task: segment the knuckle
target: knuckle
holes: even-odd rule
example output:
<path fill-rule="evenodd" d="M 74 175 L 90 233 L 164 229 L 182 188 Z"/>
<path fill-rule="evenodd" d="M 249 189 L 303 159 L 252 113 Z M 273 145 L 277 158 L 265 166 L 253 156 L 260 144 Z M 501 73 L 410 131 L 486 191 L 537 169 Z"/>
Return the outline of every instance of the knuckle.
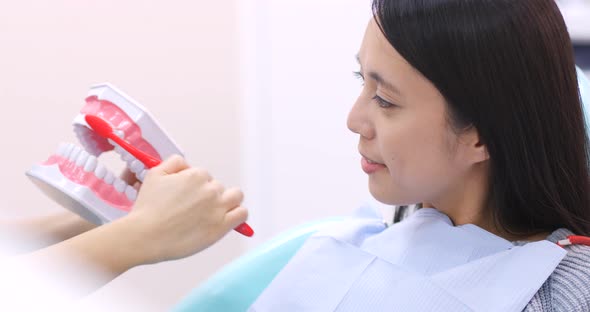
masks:
<path fill-rule="evenodd" d="M 173 154 L 168 158 L 170 162 L 176 163 L 180 163 L 184 162 L 184 158 L 178 154 Z"/>
<path fill-rule="evenodd" d="M 196 173 L 199 177 L 203 178 L 207 178 L 211 176 L 210 175 L 208 171 L 202 168 L 195 168 Z"/>
<path fill-rule="evenodd" d="M 222 193 L 224 191 L 224 187 L 221 183 L 216 180 L 214 180 L 210 183 L 212 190 L 213 190 L 219 193 Z"/>
<path fill-rule="evenodd" d="M 209 176 L 209 173 L 205 170 L 201 168 L 191 168 L 189 172 L 189 176 L 191 179 L 198 180 L 207 180 Z"/>
<path fill-rule="evenodd" d="M 192 180 L 197 178 L 198 177 L 198 173 L 195 168 L 189 168 L 191 169 L 187 169 L 186 172 L 187 177 Z"/>
<path fill-rule="evenodd" d="M 217 183 L 207 183 L 203 188 L 203 190 L 206 196 L 209 197 L 215 197 L 219 195 L 221 186 Z"/>

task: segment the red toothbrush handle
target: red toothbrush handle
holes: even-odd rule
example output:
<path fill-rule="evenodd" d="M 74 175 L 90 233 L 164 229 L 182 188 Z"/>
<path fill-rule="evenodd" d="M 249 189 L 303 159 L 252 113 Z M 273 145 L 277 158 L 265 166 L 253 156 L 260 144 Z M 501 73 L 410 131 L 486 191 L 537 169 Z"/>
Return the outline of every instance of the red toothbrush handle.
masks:
<path fill-rule="evenodd" d="M 142 152 L 142 153 L 135 155 L 137 159 L 141 161 L 148 169 L 157 166 L 161 163 L 161 160 L 158 159 L 147 154 Z"/>
<path fill-rule="evenodd" d="M 583 245 L 590 246 L 590 237 L 577 235 L 568 235 L 566 239 L 560 240 L 557 243 L 558 246 L 562 247 L 570 245 Z"/>
<path fill-rule="evenodd" d="M 234 229 L 236 231 L 248 237 L 249 237 L 253 236 L 254 232 L 252 228 L 246 223 L 244 222 Z"/>
<path fill-rule="evenodd" d="M 590 237 L 575 235 L 571 235 L 567 237 L 573 245 L 574 244 L 590 246 Z"/>

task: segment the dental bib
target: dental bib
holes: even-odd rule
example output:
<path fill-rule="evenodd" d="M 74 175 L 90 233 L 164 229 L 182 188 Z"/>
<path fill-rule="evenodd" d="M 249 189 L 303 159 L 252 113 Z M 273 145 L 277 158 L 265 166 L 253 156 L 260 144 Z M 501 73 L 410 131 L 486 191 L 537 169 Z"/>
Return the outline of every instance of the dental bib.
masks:
<path fill-rule="evenodd" d="M 431 208 L 422 208 L 406 219 L 387 228 L 378 216 L 350 219 L 310 237 L 299 251 L 276 277 L 251 307 L 249 311 L 521 311 L 540 288 L 566 254 L 565 250 L 548 241 L 533 242 L 519 246 L 471 224 L 455 226 L 447 216 Z"/>
<path fill-rule="evenodd" d="M 91 130 L 85 120 L 85 115 L 93 115 L 103 119 L 111 124 L 115 134 L 151 156 L 162 160 L 174 154 L 184 155 L 178 147 L 143 106 L 110 84 L 100 84 L 91 87 L 85 104 L 73 122 L 73 128 L 81 146 L 70 143 L 61 143 L 56 152 L 43 162 L 32 166 L 26 174 L 44 193 L 64 207 L 76 213 L 91 222 L 98 225 L 110 222 L 127 214 L 131 209 L 137 195 L 137 190 L 122 180 L 98 161 L 98 157 L 103 153 L 113 151 L 119 154 L 130 170 L 135 174 L 139 181 L 143 181 L 147 170 L 143 164 L 115 143 L 100 136 Z"/>

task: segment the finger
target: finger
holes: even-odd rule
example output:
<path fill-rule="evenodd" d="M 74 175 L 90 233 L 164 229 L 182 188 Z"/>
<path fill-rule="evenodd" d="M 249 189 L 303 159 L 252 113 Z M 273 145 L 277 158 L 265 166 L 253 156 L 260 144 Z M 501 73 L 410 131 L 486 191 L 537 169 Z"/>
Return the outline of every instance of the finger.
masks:
<path fill-rule="evenodd" d="M 243 192 L 238 188 L 231 188 L 222 193 L 221 200 L 222 204 L 228 208 L 227 211 L 229 211 L 235 208 L 241 204 L 244 198 Z"/>
<path fill-rule="evenodd" d="M 235 228 L 242 223 L 243 223 L 247 220 L 248 216 L 248 211 L 245 207 L 241 206 L 239 206 L 234 209 L 226 213 L 225 218 L 225 223 L 227 226 L 227 230 L 233 229 Z"/>
<path fill-rule="evenodd" d="M 176 173 L 189 168 L 188 164 L 182 156 L 178 155 L 172 155 L 164 161 L 159 165 L 151 169 L 150 172 L 153 172 L 159 175 L 164 175 Z"/>

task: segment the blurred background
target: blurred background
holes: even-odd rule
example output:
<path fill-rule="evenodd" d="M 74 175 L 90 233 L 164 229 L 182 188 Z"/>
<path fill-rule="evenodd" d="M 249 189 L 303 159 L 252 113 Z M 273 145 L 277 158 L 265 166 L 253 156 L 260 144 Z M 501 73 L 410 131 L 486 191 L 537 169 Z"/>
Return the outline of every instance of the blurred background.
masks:
<path fill-rule="evenodd" d="M 188 1 L 90 0 L 12 1 L 1 0 L 0 5 L 0 100 L 4 113 L 0 117 L 0 130 L 3 134 L 3 178 L 0 182 L 0 217 L 10 218 L 48 214 L 64 209 L 48 199 L 25 177 L 24 172 L 33 164 L 45 160 L 61 142 L 77 142 L 71 127 L 72 120 L 82 106 L 90 84 L 110 82 L 143 104 L 182 148 L 191 164 L 205 168 L 228 186 L 242 186 L 256 237 L 248 239 L 233 232 L 204 252 L 183 260 L 135 268 L 90 297 L 97 302 L 109 302 L 114 310 L 141 305 L 143 311 L 165 311 L 181 300 L 190 290 L 233 259 L 282 231 L 304 222 L 330 216 L 351 214 L 360 204 L 372 200 L 366 189 L 366 178 L 358 165 L 357 137 L 346 129 L 346 116 L 360 89 L 360 84 L 351 74 L 358 69 L 355 59 L 370 12 L 370 0 L 275 1 L 265 0 Z M 585 0 L 559 1 L 575 44 L 578 64 L 590 72 L 590 2 Z M 105 155 L 102 159 L 112 171 L 123 167 L 118 158 Z"/>

